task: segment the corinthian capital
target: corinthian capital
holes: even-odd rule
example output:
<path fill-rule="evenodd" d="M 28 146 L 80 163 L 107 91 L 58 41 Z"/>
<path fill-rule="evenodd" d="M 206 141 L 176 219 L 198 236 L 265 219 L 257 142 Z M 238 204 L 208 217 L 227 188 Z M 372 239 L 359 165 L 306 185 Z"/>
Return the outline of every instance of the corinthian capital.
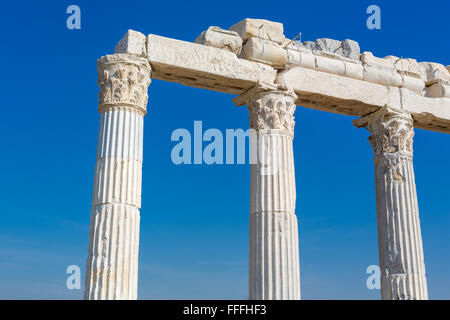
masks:
<path fill-rule="evenodd" d="M 99 112 L 103 112 L 112 109 L 128 109 L 145 115 L 148 98 L 147 90 L 151 80 L 150 78 L 151 68 L 148 62 L 145 58 L 138 57 L 127 54 L 114 54 L 104 56 L 99 59 L 97 63 L 98 77 L 99 75 L 98 84 L 100 88 L 99 97 Z"/>
<path fill-rule="evenodd" d="M 366 127 L 371 133 L 369 140 L 373 148 L 375 155 L 382 154 L 391 154 L 398 153 L 412 156 L 413 152 L 412 148 L 414 132 L 413 119 L 409 113 L 384 106 L 375 112 L 361 118 L 353 121 L 353 124 L 358 127 Z"/>
<path fill-rule="evenodd" d="M 294 114 L 296 107 L 295 103 L 296 95 L 292 90 L 280 85 L 270 85 L 258 83 L 256 86 L 250 89 L 242 95 L 232 100 L 237 104 L 235 105 L 247 105 L 249 112 L 250 127 L 256 130 L 275 129 L 283 130 L 293 134 L 295 122 L 294 119 Z"/>

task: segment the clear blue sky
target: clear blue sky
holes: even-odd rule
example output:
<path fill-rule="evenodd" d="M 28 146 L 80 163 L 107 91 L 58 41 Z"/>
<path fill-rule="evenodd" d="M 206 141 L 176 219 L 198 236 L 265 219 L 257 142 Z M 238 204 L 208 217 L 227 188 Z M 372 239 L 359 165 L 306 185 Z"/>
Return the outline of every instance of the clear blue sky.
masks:
<path fill-rule="evenodd" d="M 111 52 L 128 29 L 191 41 L 211 24 L 225 28 L 247 17 L 267 19 L 284 23 L 285 35 L 291 38 L 301 32 L 305 41 L 325 37 L 343 40 L 347 38 L 358 41 L 362 51 L 371 51 L 377 56 L 395 55 L 449 64 L 450 44 L 448 40 L 450 1 L 394 1 L 257 1 L 209 1 L 204 3 L 185 1 L 61 1 L 3 1 L 1 5 L 2 47 L 0 54 L 4 76 L 0 78 L 2 96 L 0 134 L 2 155 L 0 159 L 0 298 L 82 298 L 82 290 L 69 291 L 65 286 L 67 265 L 79 265 L 83 272 L 83 287 L 98 129 L 96 59 Z M 170 141 L 171 132 L 178 128 L 193 129 L 193 120 L 202 120 L 204 129 L 248 128 L 247 109 L 235 107 L 229 95 L 154 80 L 149 89 L 149 113 L 145 119 L 139 279 L 139 299 L 168 298 L 247 299 L 249 187 L 249 165 L 174 165 L 169 157 L 174 143 Z M 367 131 L 351 126 L 353 118 L 297 107 L 294 145 L 297 189 L 297 214 L 299 218 L 302 295 L 304 299 L 379 299 L 379 291 L 366 289 L 366 267 L 378 263 L 377 234 L 372 154 Z M 450 169 L 450 135 L 416 129 L 414 161 L 430 299 L 450 299 Z M 67 30 L 66 25 L 66 7 L 71 4 L 80 5 L 82 15 L 81 30 Z M 381 30 L 367 30 L 365 9 L 371 4 L 380 5 L 382 17 Z"/>

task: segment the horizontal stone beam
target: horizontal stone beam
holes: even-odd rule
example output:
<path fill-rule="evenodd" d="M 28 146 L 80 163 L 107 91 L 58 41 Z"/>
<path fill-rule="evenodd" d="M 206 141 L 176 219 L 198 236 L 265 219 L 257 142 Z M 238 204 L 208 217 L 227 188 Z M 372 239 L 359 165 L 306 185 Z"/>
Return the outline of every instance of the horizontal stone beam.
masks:
<path fill-rule="evenodd" d="M 359 55 L 359 47 L 355 41 L 347 40 L 341 42 L 328 39 L 318 39 L 315 43 L 289 44 L 284 47 L 272 40 L 278 35 L 279 41 L 284 43 L 281 26 L 263 20 L 245 20 L 238 28 L 238 32 L 212 27 L 207 30 L 197 40 L 200 44 L 167 38 L 151 34 L 147 36 L 130 29 L 116 47 L 115 53 L 126 53 L 146 57 L 152 66 L 151 78 L 180 83 L 184 85 L 237 95 L 241 95 L 257 83 L 274 84 L 284 84 L 293 88 L 298 96 L 297 105 L 324 111 L 353 116 L 364 116 L 386 105 L 394 108 L 407 110 L 412 114 L 416 127 L 441 132 L 450 133 L 450 74 L 444 65 L 426 62 L 418 63 L 413 59 L 401 59 L 391 56 L 380 58 L 374 57 L 369 51 Z M 270 40 L 251 37 L 256 22 L 267 24 L 267 36 Z M 248 36 L 240 55 L 241 45 L 239 35 L 244 39 Z M 336 49 L 330 50 L 337 46 L 338 50 L 343 50 L 341 54 L 334 53 Z M 283 66 L 283 60 L 287 56 L 287 65 Z"/>
<path fill-rule="evenodd" d="M 172 39 L 150 34 L 147 37 L 147 57 L 152 67 L 152 78 L 157 79 L 180 83 L 187 86 L 196 87 L 238 95 L 255 85 L 259 81 L 267 83 L 273 83 L 277 73 L 275 69 L 270 66 L 260 63 L 238 58 L 235 53 L 209 46 Z"/>
<path fill-rule="evenodd" d="M 300 67 L 294 67 L 279 73 L 276 82 L 292 87 L 298 96 L 297 105 L 324 111 L 353 116 L 363 116 L 387 105 L 391 107 L 408 111 L 412 114 L 416 127 L 439 132 L 450 133 L 450 98 L 433 98 L 425 97 L 404 88 L 386 86 L 374 83 Z"/>

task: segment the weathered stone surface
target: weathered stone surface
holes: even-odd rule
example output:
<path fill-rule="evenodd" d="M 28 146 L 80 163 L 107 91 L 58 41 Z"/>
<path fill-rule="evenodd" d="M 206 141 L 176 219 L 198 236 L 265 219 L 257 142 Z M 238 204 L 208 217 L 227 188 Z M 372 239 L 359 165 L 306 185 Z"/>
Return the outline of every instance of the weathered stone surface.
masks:
<path fill-rule="evenodd" d="M 121 109 L 132 109 L 133 112 L 138 112 L 146 115 L 146 107 L 148 99 L 147 89 L 150 83 L 150 78 L 151 68 L 147 59 L 128 54 L 115 54 L 104 56 L 97 61 L 97 69 L 99 77 L 98 84 L 100 88 L 99 97 L 99 113 L 112 108 Z"/>
<path fill-rule="evenodd" d="M 299 67 L 294 67 L 279 73 L 276 82 L 279 83 L 286 83 L 286 85 L 294 89 L 298 97 L 296 103 L 298 105 L 331 112 L 350 115 L 363 115 L 373 111 L 387 103 L 388 95 L 388 88 L 381 85 L 328 73 L 313 70 Z"/>
<path fill-rule="evenodd" d="M 386 105 L 390 106 L 390 107 L 398 109 L 402 109 L 402 90 L 410 92 L 411 91 L 402 88 L 394 87 L 387 87 L 388 89 L 388 96 Z"/>
<path fill-rule="evenodd" d="M 287 66 L 299 66 L 312 69 L 315 69 L 315 57 L 312 53 L 311 49 L 302 46 L 300 42 L 296 41 L 286 47 L 287 53 Z"/>
<path fill-rule="evenodd" d="M 89 246 L 90 250 L 86 267 L 86 275 L 84 299 L 89 300 L 136 300 L 138 289 L 138 270 L 140 215 L 139 208 L 132 206 L 116 203 L 98 205 L 92 208 Z"/>
<path fill-rule="evenodd" d="M 392 62 L 396 71 L 401 75 L 402 80 L 401 87 L 422 94 L 425 87 L 425 83 L 423 80 L 423 75 L 422 70 L 420 66 L 415 59 L 408 58 L 406 59 L 399 58 L 395 56 L 387 56 L 382 60 L 388 60 Z M 398 85 L 396 83 L 391 85 Z"/>
<path fill-rule="evenodd" d="M 423 76 L 427 86 L 431 85 L 437 82 L 444 81 L 442 82 L 450 83 L 450 74 L 446 67 L 445 68 L 442 64 L 430 62 L 422 62 L 418 64 L 422 67 Z"/>
<path fill-rule="evenodd" d="M 212 47 L 214 47 L 232 52 L 239 56 L 242 48 L 242 44 L 243 40 L 236 32 L 229 30 L 225 30 L 215 26 L 211 26 L 205 31 L 204 31 L 196 38 L 195 43 L 197 43 Z"/>
<path fill-rule="evenodd" d="M 362 64 L 359 60 L 355 60 L 338 55 L 334 53 L 312 49 L 315 46 L 308 45 L 308 47 L 298 41 L 295 41 L 286 47 L 288 55 L 288 60 L 287 65 L 290 67 L 298 66 L 334 74 L 342 75 L 357 79 L 363 79 L 363 69 Z"/>
<path fill-rule="evenodd" d="M 84 299 L 107 300 L 137 299 L 137 289 L 140 208 L 141 204 L 141 192 L 143 132 L 143 117 L 146 113 L 147 97 L 147 88 L 151 81 L 150 76 L 151 69 L 148 61 L 144 58 L 122 53 L 102 57 L 98 61 L 99 87 L 100 85 L 99 102 L 100 121 L 91 215 Z"/>
<path fill-rule="evenodd" d="M 296 195 L 294 162 L 292 141 L 294 134 L 295 95 L 293 91 L 280 86 L 266 85 L 261 84 L 254 87 L 243 95 L 232 100 L 238 105 L 247 105 L 249 112 L 250 127 L 258 133 L 259 140 L 256 145 L 259 161 L 251 166 L 250 219 L 249 285 L 249 300 L 295 300 L 300 299 L 300 274 L 297 218 L 295 212 Z M 273 250 L 261 250 L 264 246 Z"/>
<path fill-rule="evenodd" d="M 325 51 L 329 52 L 336 53 L 337 50 L 341 48 L 341 41 L 333 39 L 325 38 L 320 38 L 315 40 L 314 45 L 315 43 L 314 49 L 316 50 Z"/>
<path fill-rule="evenodd" d="M 450 132 L 450 107 L 448 98 L 434 97 L 422 97 L 418 94 L 422 85 L 418 79 L 398 73 L 392 60 L 373 57 L 371 53 L 365 52 L 361 57 L 364 68 L 363 73 L 368 81 L 361 81 L 361 65 L 348 63 L 342 56 L 345 67 L 343 76 L 316 70 L 316 55 L 312 54 L 310 49 L 293 42 L 287 48 L 286 60 L 289 56 L 290 68 L 279 73 L 276 83 L 285 78 L 299 95 L 298 104 L 306 107 L 343 114 L 360 116 L 373 111 L 389 102 L 391 106 L 395 101 L 397 108 L 403 106 L 411 108 L 417 127 L 443 132 Z M 191 86 L 234 94 L 240 94 L 255 85 L 258 81 L 273 84 L 277 75 L 275 69 L 269 65 L 237 58 L 235 54 L 220 49 L 157 36 L 149 35 L 147 39 L 148 49 L 148 58 L 153 68 L 152 73 L 153 78 L 177 82 Z M 403 91 L 401 99 L 399 93 Z M 412 102 L 414 106 L 407 106 Z"/>
<path fill-rule="evenodd" d="M 422 79 L 422 71 L 416 60 L 412 59 L 403 59 L 393 56 L 389 56 L 382 58 L 374 57 L 371 52 L 365 52 L 360 56 L 364 67 L 364 80 L 388 86 L 392 86 L 406 88 L 418 93 L 422 95 L 425 85 Z"/>
<path fill-rule="evenodd" d="M 408 89 L 397 87 L 392 87 L 318 71 L 300 67 L 294 67 L 278 73 L 276 83 L 284 83 L 295 90 L 297 97 L 296 104 L 309 108 L 348 115 L 361 116 L 377 110 L 387 104 L 410 112 L 413 116 L 416 127 L 429 130 L 450 133 L 450 98 L 436 98 L 424 97 Z"/>
<path fill-rule="evenodd" d="M 442 83 L 434 83 L 426 88 L 426 91 L 425 96 L 428 97 L 443 97 L 450 98 L 450 85 L 449 85 Z"/>
<path fill-rule="evenodd" d="M 253 37 L 255 37 L 267 40 L 273 41 L 281 45 L 285 42 L 285 38 L 283 32 L 283 27 L 282 23 L 274 22 L 262 19 L 253 19 L 247 18 L 237 23 L 229 28 L 229 30 L 236 31 L 240 35 L 244 42 Z"/>
<path fill-rule="evenodd" d="M 381 69 L 395 70 L 395 67 L 394 62 L 392 59 L 388 59 L 376 57 L 370 52 L 365 52 L 361 53 L 360 59 L 362 63 L 368 66 Z"/>
<path fill-rule="evenodd" d="M 298 43 L 306 48 L 307 48 L 312 51 L 312 50 L 316 50 L 316 45 L 314 41 L 304 41 L 302 44 L 300 41 L 296 41 L 294 42 Z"/>
<path fill-rule="evenodd" d="M 352 40 L 347 39 L 343 41 L 325 38 L 320 38 L 314 41 L 316 42 L 306 41 L 302 45 L 312 50 L 327 52 L 333 54 L 350 59 L 355 60 L 359 60 L 360 55 L 360 51 L 359 44 Z"/>
<path fill-rule="evenodd" d="M 364 64 L 364 74 L 363 79 L 366 81 L 375 83 L 388 86 L 393 86 L 400 87 L 403 82 L 402 76 L 394 69 L 386 69 L 374 67 Z"/>
<path fill-rule="evenodd" d="M 387 58 L 380 58 L 376 57 L 370 52 L 365 52 L 361 54 L 360 58 L 364 68 L 364 75 L 363 79 L 366 81 L 372 82 L 388 86 L 392 86 L 401 87 L 403 83 L 403 79 L 401 75 L 397 72 L 393 59 Z"/>
<path fill-rule="evenodd" d="M 401 94 L 401 103 L 402 109 L 412 114 L 415 127 L 423 129 L 441 132 L 450 133 L 450 98 L 436 98 L 424 97 L 406 89 L 400 88 Z"/>
<path fill-rule="evenodd" d="M 425 82 L 421 79 L 416 77 L 412 77 L 405 74 L 401 74 L 402 78 L 402 83 L 401 88 L 405 88 L 422 95 L 424 92 L 425 86 Z"/>
<path fill-rule="evenodd" d="M 276 67 L 284 67 L 287 63 L 288 60 L 287 55 L 287 50 L 278 45 L 277 43 L 259 38 L 253 37 L 247 40 L 244 45 L 240 56 L 241 58 L 249 60 L 267 64 Z"/>
<path fill-rule="evenodd" d="M 95 171 L 85 288 L 85 299 L 136 299 L 139 240 L 139 211 L 141 200 L 143 117 L 147 111 L 147 88 L 151 77 L 197 87 L 240 95 L 232 100 L 238 105 L 248 105 L 250 127 L 266 137 L 264 147 L 257 151 L 260 161 L 251 167 L 249 285 L 249 299 L 300 299 L 300 284 L 297 219 L 295 213 L 295 180 L 292 141 L 294 133 L 294 112 L 297 105 L 339 114 L 364 117 L 353 122 L 359 127 L 367 126 L 371 132 L 370 140 L 375 156 L 382 295 L 383 299 L 427 299 L 427 292 L 412 160 L 413 127 L 450 133 L 450 66 L 389 56 L 380 59 L 367 52 L 360 55 L 359 45 L 351 40 L 318 39 L 314 42 L 290 41 L 283 36 L 283 25 L 265 20 L 247 19 L 232 27 L 236 32 L 213 27 L 205 31 L 192 43 L 152 35 L 146 36 L 130 29 L 116 47 L 115 54 L 105 56 L 98 60 L 100 126 Z M 246 42 L 242 51 L 243 38 Z"/>
<path fill-rule="evenodd" d="M 383 300 L 427 300 L 428 298 L 422 240 L 413 165 L 413 143 L 414 129 L 413 120 L 409 112 L 383 107 L 375 112 L 352 122 L 358 127 L 367 127 L 372 135 L 368 138 L 374 151 L 378 232 L 378 236 L 381 276 L 381 294 Z"/>
<path fill-rule="evenodd" d="M 444 132 L 450 132 L 450 112 L 449 99 L 442 97 L 421 97 L 422 84 L 418 79 L 398 72 L 413 71 L 414 61 L 406 59 L 398 71 L 392 59 L 388 57 L 384 59 L 375 57 L 369 52 L 364 52 L 361 56 L 362 65 L 348 62 L 344 57 L 339 58 L 344 62 L 344 75 L 340 67 L 333 69 L 341 75 L 318 71 L 316 67 L 316 55 L 302 43 L 295 41 L 286 48 L 289 69 L 282 71 L 278 76 L 276 82 L 286 78 L 299 94 L 298 105 L 306 106 L 311 108 L 344 114 L 361 116 L 373 111 L 389 102 L 399 108 L 403 106 L 411 108 L 417 127 Z M 148 44 L 148 58 L 153 68 L 152 73 L 153 78 L 182 83 L 186 85 L 234 94 L 240 94 L 255 85 L 258 81 L 266 83 L 274 83 L 277 71 L 269 65 L 237 58 L 233 53 L 220 49 L 157 36 L 149 35 L 147 40 Z M 328 53 L 318 57 L 328 58 L 335 55 Z M 324 66 L 326 60 L 319 60 L 319 65 Z M 361 81 L 363 73 L 368 81 Z M 327 71 L 334 71 L 330 66 Z M 412 63 L 406 67 L 407 61 Z M 415 103 L 408 107 L 407 103 Z M 401 99 L 399 92 L 403 92 Z M 364 65 L 364 71 L 360 70 Z"/>
<path fill-rule="evenodd" d="M 315 58 L 316 66 L 316 70 L 339 75 L 344 75 L 345 71 L 345 65 L 343 61 L 333 59 L 325 58 L 327 57 L 316 56 Z"/>
<path fill-rule="evenodd" d="M 345 57 L 355 60 L 359 60 L 360 56 L 360 48 L 358 42 L 348 39 L 346 39 L 341 42 L 342 48 L 342 55 Z"/>
<path fill-rule="evenodd" d="M 408 76 L 413 77 L 420 79 L 422 78 L 422 70 L 420 66 L 415 59 L 407 58 L 405 59 L 399 58 L 395 56 L 387 56 L 383 59 L 392 61 L 394 65 L 394 67 L 399 73 L 404 74 Z"/>
<path fill-rule="evenodd" d="M 238 58 L 234 53 L 223 50 L 194 43 L 171 39 L 150 34 L 147 38 L 147 43 L 148 59 L 152 67 L 152 78 L 181 83 L 185 85 L 234 94 L 240 94 L 254 85 L 259 81 L 267 83 L 273 83 L 276 76 L 276 70 L 269 65 Z"/>
<path fill-rule="evenodd" d="M 114 50 L 115 53 L 123 53 L 132 54 L 144 57 L 146 56 L 146 36 L 139 32 L 130 29 L 120 41 L 119 41 Z"/>
<path fill-rule="evenodd" d="M 364 69 L 361 63 L 357 63 L 345 62 L 344 61 L 345 69 L 344 75 L 351 78 L 358 79 L 362 80 L 364 76 Z"/>

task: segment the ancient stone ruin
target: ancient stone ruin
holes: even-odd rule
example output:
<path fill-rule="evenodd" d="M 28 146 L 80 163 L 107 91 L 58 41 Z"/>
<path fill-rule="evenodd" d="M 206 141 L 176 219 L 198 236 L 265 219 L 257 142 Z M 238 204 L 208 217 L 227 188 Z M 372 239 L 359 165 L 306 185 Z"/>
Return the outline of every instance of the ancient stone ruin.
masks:
<path fill-rule="evenodd" d="M 418 62 L 413 58 L 376 57 L 370 52 L 361 53 L 357 42 L 350 40 L 317 39 L 314 43 L 285 39 L 282 24 L 260 19 L 245 19 L 226 30 L 213 26 L 202 32 L 193 43 L 129 30 L 115 48 L 115 53 L 98 59 L 100 128 L 98 143 L 85 294 L 85 299 L 137 299 L 139 231 L 143 137 L 143 118 L 147 112 L 147 89 L 153 78 L 231 94 L 236 105 L 248 107 L 251 127 L 266 138 L 266 143 L 275 147 L 262 151 L 262 158 L 277 157 L 279 167 L 270 174 L 263 173 L 263 167 L 260 163 L 251 165 L 249 288 L 249 299 L 300 299 L 299 245 L 295 207 L 296 195 L 292 141 L 294 136 L 294 110 L 299 106 L 340 114 L 360 117 L 352 123 L 359 128 L 366 128 L 371 132 L 370 142 L 374 151 L 377 212 L 382 299 L 428 299 L 413 162 L 413 143 L 414 127 L 450 134 L 450 67 L 434 62 Z"/>

